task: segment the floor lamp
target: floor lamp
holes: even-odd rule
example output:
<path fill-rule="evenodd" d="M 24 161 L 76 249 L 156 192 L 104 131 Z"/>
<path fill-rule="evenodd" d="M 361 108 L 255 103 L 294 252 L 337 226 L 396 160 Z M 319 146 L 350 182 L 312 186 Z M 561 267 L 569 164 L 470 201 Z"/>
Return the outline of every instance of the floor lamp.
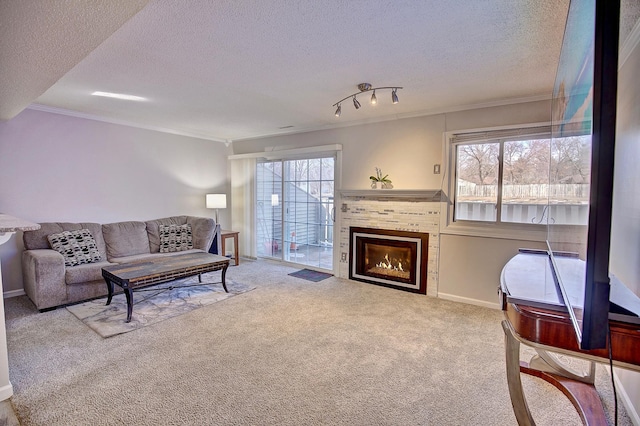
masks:
<path fill-rule="evenodd" d="M 211 245 L 209 249 L 209 253 L 216 254 L 220 254 L 221 247 L 220 236 L 218 230 L 221 229 L 219 222 L 219 215 L 218 213 L 220 208 L 226 208 L 226 194 L 206 194 L 206 208 L 215 209 L 215 222 L 216 230 L 214 240 Z"/>
<path fill-rule="evenodd" d="M 206 194 L 206 208 L 212 209 L 216 209 L 215 218 L 216 224 L 219 224 L 219 218 L 218 213 L 220 208 L 224 209 L 227 207 L 226 194 Z"/>

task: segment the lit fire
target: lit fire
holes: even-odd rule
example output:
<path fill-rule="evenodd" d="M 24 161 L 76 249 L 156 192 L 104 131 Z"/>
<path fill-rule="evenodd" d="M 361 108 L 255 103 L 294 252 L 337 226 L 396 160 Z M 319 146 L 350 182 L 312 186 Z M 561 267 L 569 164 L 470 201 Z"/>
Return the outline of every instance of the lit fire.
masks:
<path fill-rule="evenodd" d="M 400 271 L 404 272 L 404 270 L 401 261 L 398 261 L 398 266 L 393 266 L 389 258 L 389 254 L 385 254 L 385 256 L 384 261 L 382 261 L 376 264 L 377 267 L 390 270 Z"/>

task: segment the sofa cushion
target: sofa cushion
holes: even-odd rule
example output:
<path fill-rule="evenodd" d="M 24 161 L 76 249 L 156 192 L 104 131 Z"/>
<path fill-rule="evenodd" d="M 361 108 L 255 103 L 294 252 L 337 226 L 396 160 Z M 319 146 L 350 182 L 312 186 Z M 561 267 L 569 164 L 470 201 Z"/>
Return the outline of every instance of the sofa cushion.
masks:
<path fill-rule="evenodd" d="M 72 223 L 61 222 L 57 223 L 41 223 L 41 229 L 33 231 L 25 231 L 23 234 L 23 241 L 25 250 L 40 249 L 50 249 L 51 247 L 47 238 L 47 235 L 59 233 L 66 231 L 71 231 L 83 229 L 89 229 L 95 241 L 102 258 L 106 260 L 106 248 L 102 232 L 102 225 L 97 223 Z"/>
<path fill-rule="evenodd" d="M 107 252 L 107 259 L 149 253 L 149 240 L 147 234 L 145 222 L 131 221 L 126 222 L 120 222 L 102 225 L 102 230 Z"/>
<path fill-rule="evenodd" d="M 97 248 L 95 240 L 88 229 L 81 229 L 72 231 L 65 231 L 55 234 L 49 234 L 47 238 L 52 248 L 63 255 L 65 262 L 65 266 L 73 266 L 88 263 L 96 262 L 101 260 L 101 255 Z"/>
<path fill-rule="evenodd" d="M 114 264 L 106 261 L 103 261 L 94 263 L 85 264 L 69 267 L 65 269 L 65 281 L 67 285 L 82 284 L 92 281 L 103 280 L 102 272 L 102 268 Z"/>
<path fill-rule="evenodd" d="M 162 253 L 178 252 L 193 249 L 193 243 L 191 226 L 187 224 L 183 225 L 160 225 L 159 227 L 160 245 L 159 252 Z"/>
<path fill-rule="evenodd" d="M 160 248 L 160 234 L 159 227 L 162 225 L 183 225 L 187 223 L 187 216 L 174 216 L 170 217 L 146 221 L 146 224 L 149 242 L 150 250 L 151 253 L 158 253 Z M 192 225 L 192 235 L 194 230 Z"/>

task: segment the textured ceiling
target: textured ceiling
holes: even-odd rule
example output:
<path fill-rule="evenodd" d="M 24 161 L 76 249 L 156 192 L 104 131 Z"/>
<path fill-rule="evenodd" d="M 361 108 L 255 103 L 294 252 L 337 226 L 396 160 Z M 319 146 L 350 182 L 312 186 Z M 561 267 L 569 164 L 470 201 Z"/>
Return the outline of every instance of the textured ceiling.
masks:
<path fill-rule="evenodd" d="M 222 141 L 325 128 L 510 101 L 548 97 L 551 93 L 569 0 L 459 0 L 455 1 L 383 0 L 358 1 L 352 0 L 191 0 L 187 3 L 168 0 L 153 0 L 88 54 L 54 84 L 33 102 L 46 107 L 73 111 L 81 115 Z M 363 108 L 356 111 L 350 101 L 343 105 L 341 118 L 335 118 L 333 103 L 357 91 L 356 84 L 367 81 L 375 86 L 404 86 L 397 92 L 401 102 L 392 106 L 389 90 L 377 93 L 378 106 L 370 106 L 366 95 L 359 98 Z M 89 96 L 95 90 L 130 94 L 149 98 L 143 103 Z M 111 14 L 105 18 L 116 28 L 118 18 Z M 43 56 L 61 55 L 55 49 Z"/>
<path fill-rule="evenodd" d="M 19 113 L 122 25 L 147 4 L 149 0 L 92 0 L 91 2 L 0 0 L 0 120 L 10 119 Z"/>

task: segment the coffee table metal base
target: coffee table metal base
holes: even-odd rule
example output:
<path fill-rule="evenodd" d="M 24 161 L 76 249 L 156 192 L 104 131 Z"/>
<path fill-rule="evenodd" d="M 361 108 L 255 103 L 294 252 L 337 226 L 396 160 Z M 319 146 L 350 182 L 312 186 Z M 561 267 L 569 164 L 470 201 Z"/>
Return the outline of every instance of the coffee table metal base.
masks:
<path fill-rule="evenodd" d="M 187 277 L 198 275 L 199 283 L 203 282 L 200 274 L 221 270 L 222 274 L 221 280 L 224 290 L 228 293 L 226 282 L 226 272 L 229 265 L 229 259 L 225 257 L 202 252 L 163 257 L 139 262 L 108 266 L 102 269 L 102 274 L 107 286 L 108 291 L 107 306 L 111 303 L 114 292 L 114 284 L 122 288 L 127 301 L 127 323 L 131 321 L 133 305 L 133 291 L 139 288 Z"/>

